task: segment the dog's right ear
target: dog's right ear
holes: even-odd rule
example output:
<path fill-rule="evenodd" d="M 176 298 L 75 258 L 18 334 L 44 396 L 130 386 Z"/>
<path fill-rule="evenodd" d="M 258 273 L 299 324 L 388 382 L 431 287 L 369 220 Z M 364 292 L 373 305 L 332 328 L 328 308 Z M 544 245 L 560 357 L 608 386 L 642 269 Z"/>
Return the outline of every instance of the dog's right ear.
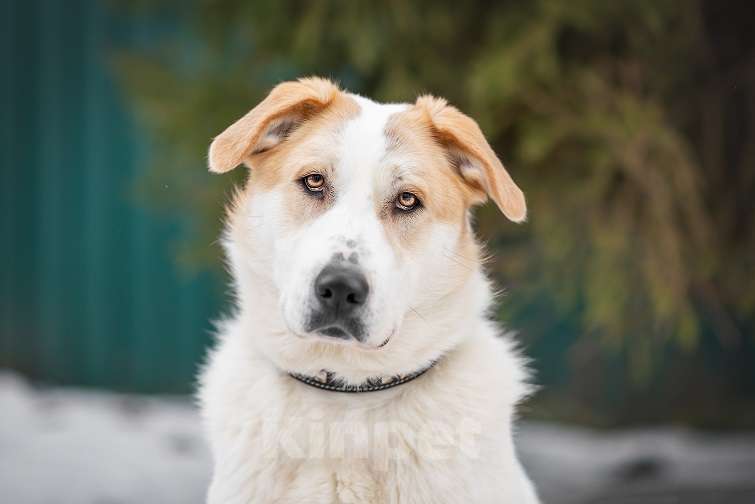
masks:
<path fill-rule="evenodd" d="M 322 78 L 306 78 L 295 81 L 282 83 L 275 87 L 262 102 L 215 138 L 209 149 L 209 168 L 212 172 L 223 173 L 231 170 L 255 154 L 270 150 L 285 140 L 290 133 L 310 116 L 322 110 L 336 98 L 340 91 L 338 87 L 330 81 Z"/>

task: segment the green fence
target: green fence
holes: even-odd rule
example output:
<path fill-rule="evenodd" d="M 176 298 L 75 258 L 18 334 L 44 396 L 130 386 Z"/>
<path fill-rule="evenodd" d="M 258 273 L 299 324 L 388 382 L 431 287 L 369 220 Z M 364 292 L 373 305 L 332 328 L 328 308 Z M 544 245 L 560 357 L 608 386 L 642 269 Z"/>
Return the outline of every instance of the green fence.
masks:
<path fill-rule="evenodd" d="M 159 26 L 139 24 L 138 28 L 106 10 L 107 3 L 90 0 L 13 1 L 0 0 L 0 152 L 1 160 L 0 187 L 0 364 L 45 382 L 80 384 L 139 391 L 188 391 L 209 337 L 210 319 L 218 313 L 219 290 L 211 278 L 183 275 L 174 265 L 172 247 L 182 234 L 178 223 L 163 220 L 145 210 L 135 197 L 134 180 L 144 163 L 147 141 L 131 115 L 126 101 L 114 78 L 107 58 L 116 47 L 147 43 Z"/>

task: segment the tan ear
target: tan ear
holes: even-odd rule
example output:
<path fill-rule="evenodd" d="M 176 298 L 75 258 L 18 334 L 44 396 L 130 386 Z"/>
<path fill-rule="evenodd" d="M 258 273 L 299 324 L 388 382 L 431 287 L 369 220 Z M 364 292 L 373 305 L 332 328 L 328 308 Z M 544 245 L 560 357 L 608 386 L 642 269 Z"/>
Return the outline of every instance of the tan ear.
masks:
<path fill-rule="evenodd" d="M 284 140 L 303 120 L 322 109 L 334 100 L 340 91 L 338 87 L 328 80 L 320 78 L 306 78 L 295 81 L 282 83 L 275 87 L 262 102 L 215 138 L 209 149 L 209 168 L 212 172 L 223 173 L 233 169 L 251 155 L 269 150 Z"/>
<path fill-rule="evenodd" d="M 460 174 L 469 185 L 485 193 L 494 201 L 505 216 L 515 222 L 525 221 L 527 212 L 524 194 L 514 182 L 489 144 L 475 121 L 448 104 L 445 100 L 427 95 L 417 99 L 416 106 L 423 111 L 439 141 L 448 149 L 449 157 L 458 168 Z"/>

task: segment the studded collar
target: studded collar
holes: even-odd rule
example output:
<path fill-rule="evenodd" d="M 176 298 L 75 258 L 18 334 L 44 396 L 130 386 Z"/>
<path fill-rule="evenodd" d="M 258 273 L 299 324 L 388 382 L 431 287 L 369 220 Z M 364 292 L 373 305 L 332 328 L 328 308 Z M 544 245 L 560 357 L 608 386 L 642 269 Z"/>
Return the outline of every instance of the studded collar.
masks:
<path fill-rule="evenodd" d="M 358 393 L 379 391 L 389 389 L 409 382 L 419 377 L 435 366 L 438 360 L 433 360 L 427 365 L 415 371 L 405 374 L 399 374 L 388 377 L 370 377 L 358 384 L 353 384 L 349 383 L 343 378 L 338 376 L 335 372 L 327 370 L 321 370 L 321 376 L 314 376 L 293 372 L 288 372 L 288 375 L 300 382 L 310 386 L 324 390 L 335 392 L 350 393 Z"/>

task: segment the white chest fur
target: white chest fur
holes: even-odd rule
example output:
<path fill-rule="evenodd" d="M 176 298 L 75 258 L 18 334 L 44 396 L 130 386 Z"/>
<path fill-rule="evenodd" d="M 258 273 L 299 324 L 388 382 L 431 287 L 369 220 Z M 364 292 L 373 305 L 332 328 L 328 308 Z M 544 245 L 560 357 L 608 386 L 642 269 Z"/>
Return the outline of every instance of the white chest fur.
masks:
<path fill-rule="evenodd" d="M 525 392 L 520 365 L 504 340 L 497 338 L 483 322 L 475 335 L 445 357 L 435 368 L 413 382 L 386 391 L 353 395 L 318 390 L 291 379 L 258 354 L 241 326 L 231 322 L 204 372 L 200 399 L 217 466 L 208 498 L 209 503 L 402 503 L 537 502 L 533 491 L 516 458 L 511 437 L 511 418 L 515 404 Z"/>

